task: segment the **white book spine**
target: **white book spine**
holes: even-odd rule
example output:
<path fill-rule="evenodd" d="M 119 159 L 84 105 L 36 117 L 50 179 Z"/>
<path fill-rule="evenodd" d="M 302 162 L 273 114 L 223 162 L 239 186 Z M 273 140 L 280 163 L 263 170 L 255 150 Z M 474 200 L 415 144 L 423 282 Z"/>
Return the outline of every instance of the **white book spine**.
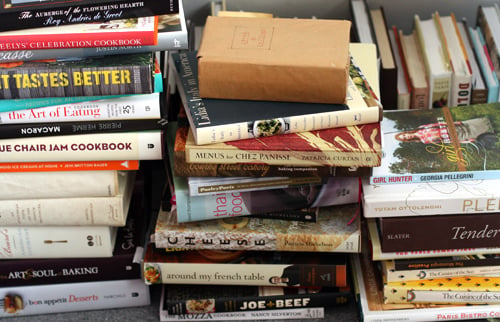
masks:
<path fill-rule="evenodd" d="M 0 311 L 0 318 L 15 317 L 66 312 L 84 311 L 139 306 L 145 306 L 151 303 L 149 288 L 143 283 L 141 279 L 127 280 L 105 281 L 61 284 L 28 286 L 18 287 L 8 287 L 0 288 L 0 296 L 3 300 L 3 304 L 4 309 Z"/>
<path fill-rule="evenodd" d="M 13 200 L 26 199 L 49 198 L 94 197 L 104 197 L 115 196 L 118 192 L 118 172 L 113 170 L 93 171 L 66 171 L 44 172 L 8 172 L 0 173 L 0 205 L 2 200 Z"/>
<path fill-rule="evenodd" d="M 431 269 L 400 270 L 385 270 L 386 282 L 394 282 L 429 279 L 440 278 L 448 278 L 464 276 L 498 276 L 499 272 L 498 266 L 479 266 L 475 267 L 459 267 L 453 268 Z"/>
<path fill-rule="evenodd" d="M 128 132 L 116 133 L 108 133 L 38 137 L 0 140 L 0 158 L 1 162 L 23 162 L 35 160 L 40 162 L 51 161 L 91 161 L 114 160 L 143 160 L 162 159 L 162 134 L 160 130 L 153 131 Z"/>
<path fill-rule="evenodd" d="M 70 258 L 81 257 L 108 257 L 112 256 L 116 233 L 116 227 L 100 226 L 63 226 L 59 227 L 49 226 L 29 226 L 25 227 L 0 227 L 0 259 L 41 258 L 45 258 L 66 257 Z"/>
<path fill-rule="evenodd" d="M 80 121 L 126 120 L 129 119 L 148 119 L 161 118 L 159 93 L 146 94 L 130 95 L 99 100 L 81 102 L 77 103 L 70 103 L 62 105 L 55 105 L 30 109 L 10 111 L 0 113 L 0 124 L 13 124 L 42 123 Z"/>

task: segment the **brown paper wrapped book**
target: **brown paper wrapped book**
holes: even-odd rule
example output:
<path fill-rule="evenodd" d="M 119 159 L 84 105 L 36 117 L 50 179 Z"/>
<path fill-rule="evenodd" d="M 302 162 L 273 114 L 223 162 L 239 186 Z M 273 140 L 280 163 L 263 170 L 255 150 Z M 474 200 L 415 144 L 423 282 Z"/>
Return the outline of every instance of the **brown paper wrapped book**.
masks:
<path fill-rule="evenodd" d="M 198 60 L 200 97 L 207 98 L 280 101 L 322 103 L 346 103 L 349 61 L 349 43 L 351 22 L 346 20 L 267 18 L 225 17 L 210 16 L 206 22 L 198 54 Z"/>

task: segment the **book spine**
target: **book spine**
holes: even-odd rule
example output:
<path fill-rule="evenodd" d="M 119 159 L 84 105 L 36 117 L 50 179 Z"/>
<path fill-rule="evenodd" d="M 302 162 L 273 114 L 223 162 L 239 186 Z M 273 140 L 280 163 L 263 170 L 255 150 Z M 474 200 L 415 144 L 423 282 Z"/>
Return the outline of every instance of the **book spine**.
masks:
<path fill-rule="evenodd" d="M 498 221 L 498 212 L 493 214 L 457 215 L 417 216 L 383 218 L 379 218 L 380 239 L 383 252 L 388 252 L 428 250 L 455 248 L 457 249 L 471 247 L 494 247 L 500 245 L 500 225 Z"/>
<path fill-rule="evenodd" d="M 8 11 L 4 12 L 0 8 L 0 12 L 2 19 L 2 24 L 0 31 L 17 30 L 22 29 L 73 24 L 86 23 L 151 16 L 170 14 L 179 12 L 179 4 L 177 0 L 161 1 L 147 0 L 140 2 L 134 2 L 133 0 L 121 1 L 112 0 L 114 1 L 106 1 L 98 5 L 94 2 L 88 3 L 79 2 L 76 7 L 71 3 L 65 5 L 60 2 L 52 4 L 47 3 L 32 5 L 24 3 L 22 7 L 10 6 Z"/>
<path fill-rule="evenodd" d="M 325 264 L 255 264 L 247 263 L 243 264 L 239 263 L 235 264 L 227 263 L 212 263 L 208 264 L 198 263 L 171 263 L 161 262 L 161 258 L 157 262 L 146 259 L 143 264 L 143 273 L 146 284 L 188 284 L 213 285 L 269 286 L 320 287 L 347 287 L 347 265 Z M 288 272 L 292 272 L 290 276 L 294 274 L 294 282 L 275 284 L 270 280 L 274 277 L 281 277 Z M 230 274 L 231 278 L 226 274 L 220 272 L 235 272 Z M 151 270 L 154 274 L 150 273 Z"/>
<path fill-rule="evenodd" d="M 289 210 L 297 210 L 305 207 L 305 203 L 295 194 L 303 188 L 296 187 L 277 189 L 221 193 L 212 193 L 211 195 L 199 196 L 190 196 L 187 189 L 181 189 L 183 185 L 178 178 L 174 177 L 174 181 L 177 210 L 177 218 L 178 222 L 188 222 L 211 219 L 219 219 L 238 216 Z M 307 185 L 304 189 L 312 191 L 319 190 L 319 194 L 329 194 L 330 198 L 324 198 L 320 201 L 314 203 L 314 206 L 320 207 L 354 203 L 359 200 L 359 187 L 360 183 L 358 178 L 332 178 L 323 184 L 317 184 Z M 286 198 L 287 195 L 291 196 L 294 195 L 294 198 Z M 289 199 L 285 204 L 282 199 Z"/>
<path fill-rule="evenodd" d="M 494 17 L 497 15 L 496 10 L 493 6 L 483 6 L 479 5 L 477 13 L 477 27 L 480 29 L 485 41 L 485 48 L 489 55 L 491 60 L 492 68 L 497 74 L 498 78 L 500 71 L 500 57 L 499 46 L 496 35 L 498 26 L 498 17 Z"/>
<path fill-rule="evenodd" d="M 402 270 L 394 271 L 386 270 L 384 273 L 387 282 L 396 282 L 418 280 L 441 278 L 448 278 L 464 276 L 498 276 L 498 266 L 480 266 L 482 267 L 454 268 L 432 269 L 410 270 Z"/>
<path fill-rule="evenodd" d="M 53 198 L 88 197 L 109 197 L 114 196 L 119 193 L 118 180 L 118 173 L 115 171 L 60 171 L 62 172 L 0 173 L 0 180 L 3 182 L 0 186 L 0 203 L 5 200 L 9 200 Z M 0 218 L 1 223 L 3 218 Z"/>
<path fill-rule="evenodd" d="M 5 31 L 0 38 L 0 50 L 7 50 L 46 49 L 67 48 L 92 47 L 117 46 L 132 46 L 157 45 L 157 28 L 158 20 L 157 16 L 150 16 L 148 17 L 139 17 L 135 28 L 129 28 L 124 26 L 120 26 L 119 22 L 111 20 L 112 21 L 97 23 L 86 23 L 73 25 L 81 28 L 70 28 L 73 26 L 49 27 L 44 27 L 22 30 L 18 32 Z"/>
<path fill-rule="evenodd" d="M 94 282 L 72 283 L 15 287 L 3 287 L 0 291 L 0 295 L 4 302 L 5 310 L 0 311 L 0 317 L 5 318 L 9 317 L 81 311 L 95 310 L 148 305 L 151 303 L 149 288 L 145 285 L 141 279 L 131 279 L 129 280 L 103 281 Z"/>
<path fill-rule="evenodd" d="M 350 291 L 333 291 L 330 293 L 325 292 L 297 294 L 287 294 L 272 296 L 259 296 L 259 293 L 252 296 L 239 296 L 237 295 L 233 298 L 214 299 L 214 312 L 230 312 L 267 311 L 277 309 L 306 308 L 325 307 L 333 307 L 343 305 L 349 302 L 350 296 Z M 164 307 L 171 315 L 179 315 L 193 313 L 188 306 L 189 300 L 171 301 L 167 299 Z M 166 290 L 167 296 L 169 287 L 167 285 Z M 201 301 L 209 299 L 195 299 Z"/>
<path fill-rule="evenodd" d="M 154 130 L 161 129 L 167 123 L 167 119 L 130 119 L 128 120 L 114 120 L 92 121 L 74 121 L 62 122 L 40 123 L 18 124 L 6 124 L 0 126 L 0 135 L 2 139 L 15 138 L 23 138 L 70 135 L 115 133 Z"/>
<path fill-rule="evenodd" d="M 97 100 L 89 100 L 88 96 L 79 97 L 85 101 L 62 104 L 53 104 L 43 107 L 39 106 L 12 111 L 0 112 L 0 123 L 3 129 L 5 124 L 51 123 L 59 122 L 82 121 L 99 121 L 137 119 L 159 119 L 161 116 L 159 92 L 150 94 L 140 94 L 101 99 Z"/>
<path fill-rule="evenodd" d="M 115 161 L 82 161 L 38 162 L 0 162 L 0 172 L 48 172 L 71 171 L 81 171 L 104 170 L 122 170 L 124 171 L 139 170 L 139 160 L 117 160 Z"/>
<path fill-rule="evenodd" d="M 400 260 L 394 260 L 394 271 L 403 270 L 437 269 L 444 268 L 463 268 L 500 265 L 500 255 L 496 254 L 490 255 L 484 255 L 458 256 L 451 257 L 427 258 Z"/>
<path fill-rule="evenodd" d="M 284 320 L 291 319 L 295 320 L 300 319 L 321 319 L 325 317 L 325 310 L 323 306 L 318 308 L 281 309 L 277 309 L 266 311 L 251 311 L 208 313 L 196 313 L 177 315 L 168 314 L 168 311 L 164 310 L 160 310 L 160 321 L 202 321 L 206 320 L 227 321 L 231 321 L 248 320 L 252 321 L 261 320 Z"/>
<path fill-rule="evenodd" d="M 250 215 L 251 216 L 259 218 L 266 218 L 275 219 L 288 220 L 306 222 L 317 222 L 317 208 L 305 208 L 303 209 L 297 210 L 281 211 Z"/>
<path fill-rule="evenodd" d="M 10 139 L 0 140 L 0 152 L 2 162 L 28 162 L 32 160 L 36 160 L 40 162 L 53 161 L 90 161 L 113 160 L 155 160 L 162 159 L 163 155 L 162 140 L 162 131 L 148 131 L 98 134 L 73 135 Z"/>
<path fill-rule="evenodd" d="M 316 177 L 293 177 L 289 178 L 285 177 L 277 177 L 275 178 L 269 178 L 269 180 L 247 180 L 242 178 L 240 182 L 234 181 L 225 183 L 224 180 L 211 182 L 201 181 L 202 182 L 188 180 L 189 192 L 190 196 L 201 196 L 224 192 L 234 192 L 255 191 L 262 190 L 281 189 L 306 185 L 316 185 L 322 183 L 322 178 Z"/>
<path fill-rule="evenodd" d="M 370 176 L 370 184 L 374 185 L 391 184 L 418 183 L 443 182 L 450 181 L 475 180 L 500 179 L 500 171 L 496 170 L 481 170 L 479 171 L 467 171 L 445 172 L 437 172 L 429 174 L 413 174 L 397 175 L 375 176 Z"/>
<path fill-rule="evenodd" d="M 111 257 L 113 250 L 114 236 L 117 229 L 104 226 L 61 226 L 57 227 L 51 226 L 2 227 L 0 229 L 0 259 L 44 258 L 53 258 L 64 257 L 68 258 L 81 257 Z"/>
<path fill-rule="evenodd" d="M 103 95 L 144 94 L 149 94 L 155 92 L 152 65 L 123 65 L 95 67 L 90 70 L 86 67 L 81 67 L 64 65 L 58 69 L 52 66 L 34 68 L 19 66 L 0 70 L 0 77 L 2 81 L 0 88 L 0 99 L 18 99 L 38 97 L 88 96 Z M 46 76 L 50 76 L 50 81 Z"/>

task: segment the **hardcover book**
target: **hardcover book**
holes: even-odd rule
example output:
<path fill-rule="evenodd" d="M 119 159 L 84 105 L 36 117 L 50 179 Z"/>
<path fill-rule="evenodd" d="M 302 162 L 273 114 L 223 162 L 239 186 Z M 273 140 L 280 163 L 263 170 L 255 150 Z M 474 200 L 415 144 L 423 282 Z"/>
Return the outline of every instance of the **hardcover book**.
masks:
<path fill-rule="evenodd" d="M 121 226 L 125 225 L 136 176 L 135 171 L 125 171 L 113 178 L 117 181 L 117 193 L 111 196 L 89 196 L 64 196 L 65 191 L 58 196 L 50 195 L 51 189 L 45 195 L 39 191 L 40 198 L 30 197 L 0 200 L 0 226 L 14 232 L 16 226 L 30 227 L 37 228 L 50 227 L 67 225 L 106 226 Z M 20 233 L 19 237 L 23 236 L 22 228 L 18 228 L 18 232 L 12 236 Z M 87 175 L 86 172 L 80 172 L 80 180 Z M 59 179 L 64 181 L 64 174 L 69 172 L 63 172 Z M 48 176 L 54 175 L 53 171 L 49 172 Z M 44 188 L 39 185 L 39 190 Z M 25 175 L 33 175 L 32 172 Z M 79 183 L 73 183 L 78 187 Z M 48 184 L 46 189 L 51 188 Z M 50 181 L 50 177 L 45 180 Z"/>
<path fill-rule="evenodd" d="M 483 104 L 426 110 L 415 110 L 385 111 L 381 124 L 383 135 L 383 156 L 381 166 L 373 168 L 373 174 L 370 178 L 370 184 L 415 183 L 460 180 L 493 179 L 499 176 L 500 172 L 498 136 L 500 124 L 498 117 L 500 108 L 500 103 Z"/>
<path fill-rule="evenodd" d="M 482 305 L 469 305 L 462 303 L 453 304 L 415 303 L 410 302 L 393 304 L 384 303 L 384 298 L 382 282 L 380 276 L 380 272 L 369 258 L 369 254 L 356 254 L 351 257 L 353 276 L 353 282 L 356 298 L 363 321 L 369 322 L 392 321 L 428 321 L 474 319 L 492 314 L 494 316 L 500 314 L 500 305 L 496 304 Z"/>
<path fill-rule="evenodd" d="M 82 23 L 57 26 L 45 26 L 45 27 L 4 31 L 0 33 L 0 50 L 37 49 L 73 48 L 86 47 L 123 46 L 134 46 L 153 45 L 157 44 L 158 26 L 158 20 L 157 16 L 150 16 L 148 17 L 142 17 L 107 21 L 92 23 Z"/>
<path fill-rule="evenodd" d="M 2 298 L 3 310 L 0 310 L 0 318 L 8 318 L 34 315 L 81 311 L 98 310 L 116 308 L 124 308 L 136 306 L 146 306 L 151 304 L 149 287 L 143 283 L 142 279 L 134 279 L 67 283 L 47 285 L 15 286 L 0 288 L 0 298 Z"/>
<path fill-rule="evenodd" d="M 446 278 L 464 276 L 499 276 L 500 254 L 496 254 L 486 255 L 479 254 L 475 255 L 450 257 L 445 257 L 417 260 L 389 260 L 381 261 L 381 268 L 385 282 L 395 282 L 439 278 Z"/>
<path fill-rule="evenodd" d="M 90 161 L 113 160 L 158 160 L 163 158 L 162 130 L 154 130 L 150 131 L 145 131 L 114 133 L 95 133 L 80 135 L 49 136 L 43 137 L 26 138 L 4 139 L 0 139 L 0 147 L 1 163 L 6 162 L 28 162 L 34 160 L 39 162 L 54 161 Z"/>
<path fill-rule="evenodd" d="M 18 1 L 14 0 L 3 0 L 0 9 L 0 16 L 3 22 L 0 31 L 24 29 L 37 27 L 60 26 L 68 24 L 73 24 L 97 22 L 112 20 L 153 16 L 164 14 L 178 13 L 181 1 L 175 0 L 161 1 L 147 0 L 139 2 L 130 1 L 104 0 L 67 0 L 57 1 L 43 0 L 39 1 L 29 0 Z"/>
<path fill-rule="evenodd" d="M 259 163 L 248 164 L 244 163 L 227 164 L 223 163 L 187 163 L 185 147 L 188 134 L 190 129 L 187 120 L 178 116 L 178 129 L 176 133 L 174 150 L 173 154 L 174 162 L 173 172 L 180 177 L 197 177 L 234 176 L 257 177 L 277 176 L 294 177 L 307 177 L 311 176 L 320 177 L 357 177 L 370 176 L 372 173 L 372 167 L 348 167 L 314 166 L 299 166 L 295 165 L 291 166 L 274 165 Z"/>
<path fill-rule="evenodd" d="M 7 50 L 0 50 L 0 63 L 20 61 L 69 58 L 72 57 L 86 57 L 106 55 L 126 54 L 188 49 L 188 35 L 186 23 L 181 0 L 179 3 L 179 13 L 166 14 L 158 16 L 158 39 L 156 45 L 144 46 L 110 46 L 70 48 L 46 49 L 29 49 Z M 161 5 L 168 2 L 162 1 Z"/>
<path fill-rule="evenodd" d="M 189 284 L 257 286 L 304 287 L 348 287 L 347 262 L 347 256 L 341 253 L 301 252 L 276 252 L 245 250 L 229 250 L 207 249 L 176 251 L 167 251 L 148 245 L 143 262 L 143 273 L 146 284 Z"/>
<path fill-rule="evenodd" d="M 402 42 L 400 36 L 400 32 L 394 24 L 392 27 L 388 29 L 388 34 L 391 46 L 393 50 L 393 55 L 396 67 L 397 73 L 397 109 L 409 109 L 411 106 L 411 85 L 409 79 L 406 63 L 403 56 L 402 46 Z"/>
<path fill-rule="evenodd" d="M 136 94 L 149 94 L 155 91 L 154 83 L 155 75 L 154 57 L 152 53 L 135 54 L 92 57 L 82 57 L 71 60 L 59 60 L 16 62 L 5 65 L 0 70 L 0 99 L 11 99 L 49 97 L 87 96 Z"/>
<path fill-rule="evenodd" d="M 387 252 L 416 251 L 421 250 L 461 249 L 469 247 L 482 248 L 500 246 L 500 221 L 498 220 L 499 212 L 494 213 L 484 214 L 478 214 L 467 216 L 461 213 L 453 215 L 415 216 L 396 217 L 378 218 L 378 222 L 382 251 Z"/>
<path fill-rule="evenodd" d="M 370 218 L 379 217 L 400 217 L 455 214 L 466 214 L 472 216 L 477 214 L 492 213 L 500 211 L 500 207 L 498 203 L 500 196 L 498 189 L 500 183 L 499 179 L 465 181 L 450 181 L 415 183 L 407 183 L 403 185 L 387 185 L 369 184 L 369 178 L 362 178 L 362 201 L 364 217 Z"/>
<path fill-rule="evenodd" d="M 496 5 L 479 5 L 477 12 L 477 26 L 481 31 L 484 37 L 486 46 L 485 47 L 491 59 L 492 68 L 498 77 L 500 77 L 500 38 L 498 34 L 498 31 L 500 27 L 500 19 L 498 15 L 498 9 Z"/>
<path fill-rule="evenodd" d="M 241 164 L 265 164 L 285 166 L 321 166 L 354 167 L 375 167 L 380 165 L 382 153 L 380 122 L 366 124 L 297 133 L 278 135 L 205 145 L 196 145 L 192 131 L 188 133 L 185 146 L 186 162 L 192 163 Z"/>
<path fill-rule="evenodd" d="M 427 78 L 429 86 L 429 108 L 437 108 L 445 106 L 449 106 L 449 99 L 451 84 L 452 72 L 450 68 L 450 63 L 448 53 L 443 47 L 443 43 L 438 32 L 434 16 L 429 19 L 421 19 L 417 13 L 414 17 L 415 30 L 420 46 L 426 69 Z"/>
<path fill-rule="evenodd" d="M 347 304 L 351 299 L 352 295 L 349 288 L 298 288 L 267 286 L 268 287 L 226 285 L 215 288 L 207 285 L 166 285 L 163 289 L 163 299 L 162 308 L 167 310 L 169 314 L 176 315 L 226 312 L 237 311 L 235 312 L 263 311 L 279 309 L 301 308 L 332 307 Z"/>
<path fill-rule="evenodd" d="M 346 104 L 301 103 L 297 102 L 215 99 L 203 98 L 199 97 L 197 53 L 193 52 L 171 53 L 171 60 L 181 100 L 192 129 L 194 138 L 197 145 L 233 141 L 251 138 L 256 138 L 289 133 L 293 133 L 378 122 L 381 116 L 381 108 L 376 95 L 355 60 L 351 60 L 351 65 L 349 70 L 348 95 Z M 376 56 L 372 55 L 372 63 L 376 65 Z M 230 112 L 237 110 L 237 114 Z"/>
<path fill-rule="evenodd" d="M 360 183 L 359 178 L 353 177 L 330 177 L 321 183 L 313 183 L 292 187 L 236 192 L 215 191 L 207 195 L 195 196 L 189 194 L 188 179 L 184 177 L 178 177 L 172 173 L 172 178 L 177 210 L 177 219 L 178 223 L 212 219 L 219 219 L 273 212 L 330 206 L 354 203 L 359 201 Z M 173 136 L 176 129 L 174 125 L 166 130 Z M 173 147 L 170 143 L 166 145 L 170 156 L 173 152 Z M 174 167 L 174 159 L 169 157 L 170 168 Z"/>
<path fill-rule="evenodd" d="M 171 212 L 160 210 L 152 240 L 157 248 L 190 249 L 252 250 L 285 251 L 341 252 L 359 252 L 360 246 L 360 208 L 359 203 L 352 204 L 318 208 L 318 218 L 316 223 L 267 219 L 243 216 L 231 218 L 185 223 L 176 223 L 175 206 Z"/>
<path fill-rule="evenodd" d="M 500 253 L 500 247 L 472 248 L 474 247 L 439 249 L 410 251 L 392 252 L 383 252 L 381 248 L 381 243 L 376 220 L 372 218 L 367 218 L 366 223 L 366 234 L 364 229 L 363 231 L 369 239 L 372 260 L 376 261 L 383 260 L 403 259 L 426 258 L 433 258 L 445 256 L 458 256 L 465 255 L 488 254 L 495 254 Z"/>

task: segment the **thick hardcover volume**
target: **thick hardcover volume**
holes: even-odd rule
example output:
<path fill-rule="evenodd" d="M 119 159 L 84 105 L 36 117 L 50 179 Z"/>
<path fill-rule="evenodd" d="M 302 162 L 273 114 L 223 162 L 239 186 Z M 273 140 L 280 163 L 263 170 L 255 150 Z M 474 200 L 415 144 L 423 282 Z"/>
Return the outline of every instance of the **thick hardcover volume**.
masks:
<path fill-rule="evenodd" d="M 143 257 L 146 234 L 145 223 L 147 216 L 143 215 L 141 191 L 134 192 L 126 226 L 118 228 L 117 235 L 112 257 L 95 257 L 79 258 L 21 259 L 0 261 L 0 283 L 2 287 L 9 286 L 18 286 L 96 281 L 135 279 L 141 278 L 141 265 L 140 261 Z M 142 187 L 138 184 L 137 188 Z"/>
<path fill-rule="evenodd" d="M 362 193 L 363 213 L 366 218 L 382 217 L 425 216 L 430 215 L 467 214 L 471 216 L 483 213 L 492 213 L 500 211 L 500 192 L 498 188 L 500 184 L 500 179 L 477 180 L 471 181 L 451 181 L 419 183 L 407 183 L 403 185 L 370 185 L 367 178 L 363 178 L 362 183 L 363 195 Z"/>
<path fill-rule="evenodd" d="M 374 167 L 379 166 L 382 155 L 381 134 L 380 122 L 306 132 L 269 136 L 265 137 L 204 145 L 196 145 L 191 130 L 188 134 L 185 145 L 186 157 L 186 162 L 191 163 L 239 164 L 265 164 L 285 166 L 328 166 L 351 167 Z"/>
<path fill-rule="evenodd" d="M 347 304 L 353 298 L 349 288 L 299 288 L 268 286 L 267 287 L 226 285 L 216 287 L 205 285 L 166 285 L 164 288 L 163 307 L 170 314 L 177 315 L 199 313 L 210 313 L 240 311 L 244 312 L 253 311 L 264 311 L 277 309 L 331 307 Z"/>
<path fill-rule="evenodd" d="M 163 118 L 158 119 L 139 119 L 117 120 L 91 121 L 72 121 L 64 122 L 42 123 L 14 124 L 5 124 L 0 126 L 0 135 L 3 139 L 14 138 L 44 137 L 49 136 L 80 135 L 87 134 L 132 132 L 154 130 L 162 129 L 168 121 Z"/>
<path fill-rule="evenodd" d="M 0 186 L 0 203 L 5 200 L 13 200 L 43 198 L 60 198 L 83 197 L 110 197 L 119 194 L 119 176 L 126 175 L 117 171 L 61 171 L 59 172 L 36 172 L 0 173 L 0 179 L 2 183 Z"/>
<path fill-rule="evenodd" d="M 175 209 L 171 212 L 160 210 L 153 237 L 155 245 L 160 248 L 189 249 L 254 250 L 289 251 L 342 252 L 359 252 L 360 246 L 360 208 L 359 203 L 327 207 L 319 207 L 317 223 L 276 220 L 242 216 L 231 218 L 185 223 L 177 223 Z"/>
<path fill-rule="evenodd" d="M 384 84 L 381 87 L 381 98 L 382 104 L 385 110 L 390 109 L 397 109 L 398 103 L 397 81 L 398 77 L 398 73 L 397 68 L 393 54 L 393 49 L 391 45 L 388 33 L 388 28 L 383 7 L 372 9 L 369 10 L 376 42 L 380 56 L 380 84 Z"/>
<path fill-rule="evenodd" d="M 162 159 L 163 155 L 162 137 L 163 135 L 161 130 L 154 131 L 123 132 L 76 135 L 53 136 L 30 138 L 6 139 L 0 141 L 0 155 L 1 162 L 26 162 L 34 160 L 45 162 L 46 161 L 90 161 L 113 160 L 157 160 Z"/>
<path fill-rule="evenodd" d="M 160 98 L 160 93 L 153 93 L 151 94 L 139 94 L 108 98 L 96 100 L 89 100 L 82 102 L 49 105 L 44 107 L 30 108 L 12 111 L 0 112 L 0 123 L 2 127 L 7 124 L 18 124 L 45 123 L 85 121 L 99 121 L 139 119 L 161 119 Z"/>
<path fill-rule="evenodd" d="M 136 173 L 132 171 L 127 171 L 120 174 L 117 179 L 119 182 L 119 190 L 117 194 L 112 196 L 78 197 L 70 197 L 43 195 L 39 198 L 9 199 L 0 200 L 0 225 L 13 230 L 15 226 L 35 227 L 40 226 L 82 225 L 93 226 L 121 226 L 125 225 L 130 202 L 131 195 L 133 190 Z"/>
<path fill-rule="evenodd" d="M 157 44 L 158 24 L 158 20 L 157 16 L 152 16 L 148 17 L 142 17 L 123 20 L 112 20 L 104 22 L 92 23 L 84 23 L 60 26 L 55 26 L 0 32 L 0 50 L 11 50 L 47 49 L 66 48 L 117 46 L 134 46 L 153 45 Z"/>
<path fill-rule="evenodd" d="M 60 26 L 71 24 L 92 23 L 123 19 L 133 20 L 133 18 L 154 16 L 168 14 L 179 13 L 179 0 L 160 1 L 148 0 L 139 2 L 110 0 L 103 1 L 89 0 L 63 1 L 54 2 L 50 1 L 17 1 L 5 0 L 0 10 L 0 16 L 2 19 L 2 25 L 0 31 L 16 30 L 43 27 Z"/>
<path fill-rule="evenodd" d="M 403 55 L 403 59 L 406 64 L 410 83 L 411 91 L 410 108 L 415 109 L 429 109 L 429 89 L 426 77 L 426 72 L 421 50 L 415 32 L 405 35 L 400 31 L 400 36 Z"/>
<path fill-rule="evenodd" d="M 190 129 L 186 119 L 178 118 L 178 128 L 176 133 L 174 150 L 173 154 L 174 162 L 173 172 L 180 177 L 187 177 L 196 176 L 200 177 L 233 176 L 262 177 L 275 176 L 298 177 L 308 177 L 312 176 L 319 177 L 357 177 L 370 176 L 372 173 L 372 167 L 342 167 L 320 166 L 289 166 L 273 165 L 258 163 L 251 164 L 239 163 L 234 164 L 214 163 L 187 163 L 185 147 L 188 134 Z M 174 139 L 170 138 L 168 144 L 172 144 Z M 174 125 L 174 122 L 169 123 Z"/>
<path fill-rule="evenodd" d="M 412 251 L 422 250 L 457 249 L 472 247 L 479 248 L 500 246 L 500 222 L 498 219 L 499 213 L 497 213 L 468 215 L 461 214 L 455 215 L 415 216 L 380 218 L 378 220 L 382 251 L 387 252 Z"/>
<path fill-rule="evenodd" d="M 22 316 L 67 312 L 84 311 L 150 305 L 151 302 L 149 288 L 141 279 L 129 279 L 125 280 L 120 280 L 89 282 L 67 283 L 48 285 L 39 285 L 15 287 L 2 287 L 0 290 L 0 297 L 3 299 L 4 309 L 0 311 L 0 317 L 4 318 Z"/>
<path fill-rule="evenodd" d="M 139 170 L 139 160 L 117 160 L 115 161 L 83 161 L 39 162 L 10 162 L 0 163 L 0 172 L 48 172 L 71 171 L 80 171 L 103 170 L 122 170 L 124 171 Z"/>
<path fill-rule="evenodd" d="M 9 50 L 0 50 L 0 63 L 10 62 L 34 60 L 69 58 L 74 57 L 85 57 L 105 55 L 126 54 L 162 51 L 188 49 L 188 43 L 187 28 L 181 0 L 179 3 L 180 12 L 175 14 L 163 15 L 158 16 L 158 40 L 156 45 L 146 46 L 113 46 L 93 47 L 71 48 L 47 49 Z"/>
<path fill-rule="evenodd" d="M 441 37 L 444 49 L 446 51 L 450 61 L 452 76 L 450 90 L 449 106 L 469 105 L 470 103 L 472 88 L 472 74 L 462 38 L 459 31 L 455 17 L 453 13 L 447 16 L 440 16 L 437 11 L 434 15 L 434 19 Z"/>
<path fill-rule="evenodd" d="M 210 99 L 200 98 L 199 93 L 196 52 L 172 53 L 171 59 L 181 100 L 192 129 L 194 138 L 197 145 L 232 141 L 324 129 L 379 122 L 381 118 L 381 107 L 375 94 L 359 67 L 352 61 L 348 86 L 347 104 L 298 103 L 294 102 Z M 374 55 L 372 64 L 376 64 L 376 59 Z"/>
<path fill-rule="evenodd" d="M 452 75 L 448 53 L 443 47 L 443 43 L 438 32 L 434 17 L 426 20 L 421 20 L 419 16 L 415 14 L 414 18 L 415 30 L 421 48 L 426 69 L 429 88 L 429 108 L 436 108 L 445 106 L 449 106 L 449 97 L 451 86 L 451 81 Z"/>
<path fill-rule="evenodd" d="M 347 255 L 339 253 L 282 252 L 223 250 L 207 250 L 165 251 L 149 245 L 144 256 L 143 267 L 144 280 L 148 284 L 191 284 L 256 286 L 307 287 L 344 287 L 348 286 L 347 275 Z M 228 278 L 227 272 L 231 272 L 232 278 Z"/>
<path fill-rule="evenodd" d="M 370 259 L 369 254 L 352 255 L 351 259 L 356 300 L 358 303 L 363 321 L 367 322 L 396 321 L 432 321 L 449 320 L 476 319 L 479 317 L 498 316 L 500 313 L 500 305 L 493 304 L 485 305 L 468 305 L 463 303 L 447 304 L 419 303 L 419 304 L 408 302 L 404 303 L 392 304 L 384 303 L 383 287 L 381 282 L 380 273 Z"/>
<path fill-rule="evenodd" d="M 354 203 L 359 201 L 361 188 L 359 178 L 353 177 L 328 177 L 324 183 L 313 183 L 296 187 L 279 188 L 275 189 L 234 192 L 213 192 L 207 195 L 193 196 L 189 193 L 187 178 L 172 174 L 177 210 L 177 222 L 188 222 L 211 219 L 219 219 L 271 212 L 321 207 Z M 174 154 L 172 144 L 166 144 L 170 155 Z M 170 168 L 174 168 L 174 159 L 169 157 Z M 173 135 L 176 129 L 172 127 L 167 130 Z"/>
<path fill-rule="evenodd" d="M 383 155 L 381 166 L 373 168 L 373 174 L 370 178 L 370 184 L 384 184 L 434 182 L 456 180 L 492 179 L 500 177 L 500 168 L 496 160 L 500 159 L 500 150 L 496 148 L 498 144 L 498 134 L 500 130 L 497 120 L 497 116 L 500 110 L 500 103 L 474 105 L 426 110 L 415 110 L 385 111 L 381 126 L 383 133 Z"/>
<path fill-rule="evenodd" d="M 439 304 L 500 304 L 500 277 L 477 277 L 464 277 L 442 278 L 400 282 L 389 282 L 384 284 L 383 292 L 386 303 L 416 303 Z"/>
<path fill-rule="evenodd" d="M 421 261 L 413 260 L 389 260 L 381 261 L 384 279 L 386 282 L 391 282 L 439 278 L 443 278 L 465 276 L 494 276 L 498 275 L 498 269 L 500 262 L 500 254 L 486 255 L 477 254 L 479 255 L 448 257 L 443 257 L 436 259 L 422 259 Z"/>
<path fill-rule="evenodd" d="M 0 99 L 13 99 L 41 97 L 88 96 L 136 94 L 149 94 L 154 92 L 154 76 L 155 70 L 153 62 L 153 53 L 105 56 L 61 61 L 56 60 L 44 61 L 33 61 L 13 63 L 13 66 L 0 69 Z"/>

